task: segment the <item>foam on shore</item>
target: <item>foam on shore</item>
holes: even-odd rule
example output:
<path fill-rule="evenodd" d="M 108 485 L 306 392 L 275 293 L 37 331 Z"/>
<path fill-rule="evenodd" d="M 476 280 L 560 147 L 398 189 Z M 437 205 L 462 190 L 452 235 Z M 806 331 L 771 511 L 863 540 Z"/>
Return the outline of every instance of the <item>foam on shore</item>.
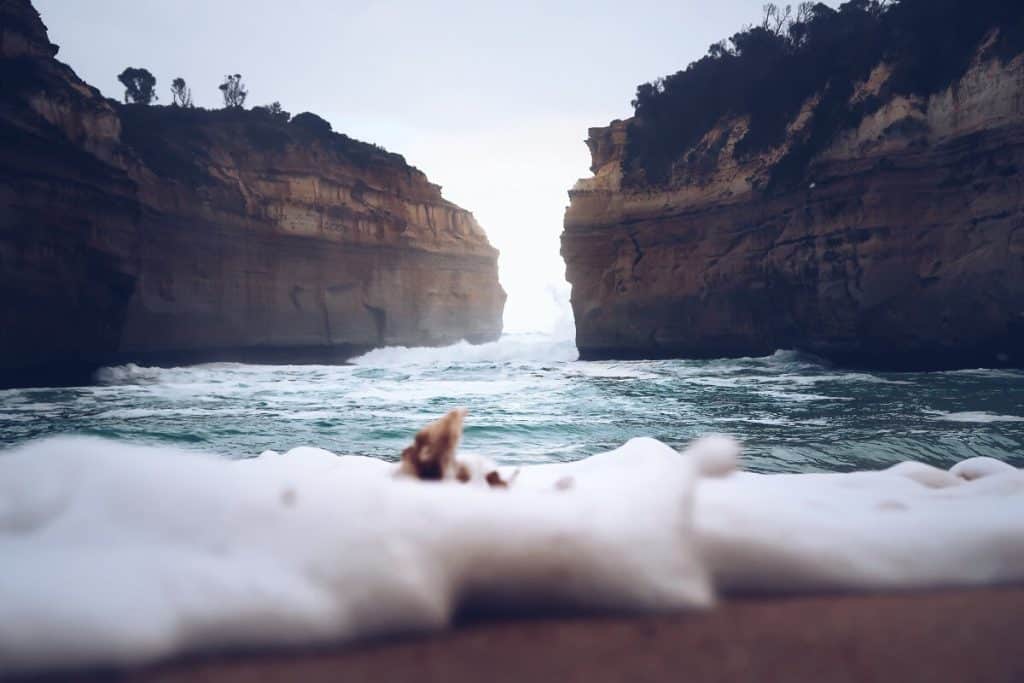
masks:
<path fill-rule="evenodd" d="M 388 462 L 307 448 L 242 460 L 91 438 L 61 436 L 0 453 L 0 670 L 31 670 L 102 665 L 132 665 L 187 652 L 343 641 L 378 635 L 443 629 L 459 609 L 482 606 L 491 610 L 558 609 L 639 612 L 707 608 L 718 591 L 867 591 L 995 584 L 1024 581 L 1024 472 L 988 458 L 967 460 L 948 471 L 910 462 L 885 471 L 847 474 L 759 475 L 733 472 L 736 448 L 727 440 L 700 441 L 681 455 L 654 439 L 635 439 L 616 450 L 572 463 L 521 467 L 511 490 L 396 479 Z"/>
<path fill-rule="evenodd" d="M 239 461 L 165 448 L 137 446 L 99 439 L 64 437 L 39 441 L 0 455 L 0 671 L 135 664 L 190 651 L 343 641 L 377 635 L 442 629 L 461 607 L 661 611 L 709 605 L 712 592 L 691 531 L 693 489 L 697 476 L 692 463 L 654 440 L 632 440 L 571 490 L 521 487 L 506 491 L 395 478 L 393 465 L 378 460 L 306 448 Z"/>

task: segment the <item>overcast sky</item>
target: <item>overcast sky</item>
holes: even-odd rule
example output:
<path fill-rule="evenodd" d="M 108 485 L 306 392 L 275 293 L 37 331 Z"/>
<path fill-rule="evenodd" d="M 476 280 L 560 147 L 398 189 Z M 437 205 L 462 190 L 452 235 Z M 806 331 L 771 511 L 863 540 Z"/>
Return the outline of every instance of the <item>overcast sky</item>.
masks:
<path fill-rule="evenodd" d="M 124 95 L 116 76 L 126 66 L 146 67 L 155 75 L 161 104 L 170 102 L 169 84 L 176 75 L 186 78 L 198 106 L 221 107 L 218 85 L 227 73 L 241 73 L 249 91 L 247 106 L 279 101 L 292 114 L 311 110 L 333 123 L 334 129 L 400 153 L 442 187 L 446 197 L 473 212 L 501 253 L 501 279 L 510 296 L 506 312 L 506 330 L 550 327 L 558 313 L 547 292 L 564 284 L 564 266 L 558 252 L 566 194 L 577 178 L 589 175 L 589 154 L 583 142 L 587 129 L 631 114 L 629 103 L 638 84 L 675 71 L 701 56 L 710 44 L 759 19 L 763 0 L 638 0 L 550 2 L 425 1 L 351 2 L 340 0 L 34 0 L 63 59 L 85 80 L 115 99 Z"/>

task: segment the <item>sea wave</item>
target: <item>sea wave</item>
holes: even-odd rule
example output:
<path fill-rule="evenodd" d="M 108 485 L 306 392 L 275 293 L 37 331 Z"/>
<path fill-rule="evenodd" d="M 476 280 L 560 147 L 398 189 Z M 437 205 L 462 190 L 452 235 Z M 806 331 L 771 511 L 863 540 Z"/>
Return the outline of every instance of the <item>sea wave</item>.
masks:
<path fill-rule="evenodd" d="M 845 471 L 912 458 L 947 467 L 958 458 L 983 455 L 1024 463 L 1024 373 L 937 372 L 933 373 L 873 373 L 832 368 L 803 353 L 782 350 L 761 358 L 572 362 L 577 355 L 570 338 L 539 334 L 507 334 L 499 341 L 481 345 L 459 344 L 442 348 L 394 348 L 377 350 L 344 365 L 264 365 L 216 363 L 169 369 L 126 365 L 103 369 L 95 386 L 41 389 L 16 389 L 0 392 L 0 444 L 14 445 L 39 436 L 67 433 L 99 434 L 152 442 L 202 443 L 212 450 L 250 455 L 308 444 L 324 445 L 340 452 L 394 458 L 405 447 L 404 438 L 434 416 L 456 406 L 465 406 L 477 419 L 470 428 L 477 451 L 504 463 L 555 461 L 596 453 L 638 435 L 650 435 L 678 447 L 698 433 L 728 424 L 747 445 L 750 468 L 762 472 L 826 470 Z"/>
<path fill-rule="evenodd" d="M 99 385 L 150 384 L 159 382 L 165 371 L 161 368 L 142 366 L 132 363 L 122 365 L 102 367 L 95 372 L 94 379 Z"/>
<path fill-rule="evenodd" d="M 925 413 L 931 415 L 936 419 L 951 422 L 974 423 L 1017 422 L 1024 422 L 1024 417 L 1014 415 L 996 414 L 983 411 L 969 411 L 951 412 L 930 410 Z"/>
<path fill-rule="evenodd" d="M 482 344 L 471 344 L 466 341 L 443 347 L 409 347 L 395 346 L 375 349 L 350 361 L 357 365 L 368 366 L 389 366 L 426 365 L 442 363 L 468 363 L 524 361 L 569 362 L 578 359 L 579 355 L 573 339 L 552 337 L 544 334 L 523 333 L 519 334 L 506 334 L 496 341 Z"/>

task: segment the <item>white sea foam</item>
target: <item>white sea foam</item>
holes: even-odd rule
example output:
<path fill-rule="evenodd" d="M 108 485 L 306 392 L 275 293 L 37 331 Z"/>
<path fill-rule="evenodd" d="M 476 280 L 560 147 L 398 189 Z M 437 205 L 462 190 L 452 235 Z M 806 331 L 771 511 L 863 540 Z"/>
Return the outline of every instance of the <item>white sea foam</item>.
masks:
<path fill-rule="evenodd" d="M 371 351 L 352 360 L 356 365 L 371 366 L 393 366 L 422 365 L 442 363 L 504 362 L 516 360 L 562 362 L 576 360 L 579 356 L 572 338 L 564 339 L 536 333 L 505 334 L 498 341 L 476 345 L 464 341 L 445 347 L 387 347 Z"/>
<path fill-rule="evenodd" d="M 967 411 L 957 412 L 935 411 L 925 411 L 927 414 L 932 415 L 935 419 L 952 422 L 969 423 L 1017 422 L 1024 422 L 1024 417 L 1012 415 L 997 414 L 981 411 Z"/>
<path fill-rule="evenodd" d="M 94 378 L 96 382 L 102 385 L 145 384 L 155 383 L 159 381 L 163 370 L 155 367 L 140 366 L 134 363 L 129 363 L 124 365 L 104 367 L 96 371 Z"/>
<path fill-rule="evenodd" d="M 793 349 L 778 349 L 772 354 L 764 359 L 774 363 L 785 364 L 820 365 L 828 365 L 827 361 L 820 357 L 810 353 Z"/>
<path fill-rule="evenodd" d="M 723 438 L 701 441 L 681 456 L 653 439 L 634 439 L 618 450 L 571 463 L 522 466 L 512 488 L 504 491 L 394 479 L 391 464 L 307 447 L 239 461 L 170 449 L 78 437 L 39 440 L 0 455 L 0 671 L 107 664 L 134 664 L 185 652 L 224 648 L 333 642 L 381 634 L 442 629 L 460 607 L 609 609 L 643 611 L 705 607 L 711 599 L 709 578 L 722 591 L 794 591 L 906 589 L 1024 581 L 1024 472 L 987 458 L 964 461 L 950 472 L 911 462 L 882 472 L 790 475 L 732 474 L 738 448 Z"/>
<path fill-rule="evenodd" d="M 143 418 L 155 416 L 166 418 L 174 417 L 179 418 L 214 417 L 226 418 L 246 416 L 250 412 L 242 408 L 217 408 L 181 407 L 172 409 L 162 408 L 157 409 L 135 408 L 125 408 L 105 411 L 96 415 L 96 419 L 115 419 L 119 420 Z"/>
<path fill-rule="evenodd" d="M 803 402 L 826 401 L 845 401 L 852 400 L 848 397 L 842 397 L 786 391 L 765 389 L 759 389 L 756 393 L 760 395 L 787 402 Z"/>
<path fill-rule="evenodd" d="M 793 420 L 782 417 L 754 416 L 741 417 L 739 416 L 734 417 L 714 418 L 713 422 L 732 423 L 742 423 L 773 426 L 783 426 L 795 424 Z M 823 424 L 822 420 L 816 420 L 813 424 Z M 800 421 L 800 424 L 804 424 L 808 421 Z"/>
<path fill-rule="evenodd" d="M 717 585 L 724 591 L 804 592 L 821 590 L 860 591 L 946 587 L 1020 582 L 1024 577 L 1024 472 L 1012 469 L 967 482 L 939 469 L 944 476 L 931 479 L 898 471 L 839 474 L 764 475 L 743 473 L 724 480 L 708 480 L 700 486 L 695 524 Z M 933 483 L 946 483 L 945 487 L 933 488 Z"/>
<path fill-rule="evenodd" d="M 837 382 L 900 385 L 913 385 L 910 381 L 885 378 L 870 374 L 853 372 L 811 375 L 805 375 L 787 373 L 773 374 L 772 380 L 780 383 L 802 385 L 813 385 L 821 383 L 833 383 Z"/>
<path fill-rule="evenodd" d="M 709 605 L 710 587 L 690 529 L 695 467 L 669 448 L 651 440 L 635 440 L 590 466 L 569 491 L 517 487 L 507 491 L 395 479 L 387 462 L 307 448 L 237 462 L 165 448 L 134 446 L 104 440 L 64 437 L 28 444 L 0 456 L 0 671 L 143 662 L 186 651 L 347 640 L 371 635 L 442 629 L 461 605 L 660 611 Z"/>
<path fill-rule="evenodd" d="M 363 388 L 350 393 L 349 397 L 355 400 L 393 405 L 396 400 L 416 402 L 442 397 L 451 398 L 458 397 L 462 400 L 478 397 L 493 397 L 508 393 L 518 384 L 525 388 L 529 386 L 528 378 L 522 379 L 504 379 L 500 382 L 488 381 L 462 381 L 438 379 L 427 383 L 416 384 L 394 380 L 369 383 Z"/>
<path fill-rule="evenodd" d="M 634 362 L 612 362 L 596 362 L 582 363 L 572 369 L 572 375 L 599 378 L 636 380 L 641 379 L 657 379 L 658 375 L 645 369 L 643 364 Z"/>

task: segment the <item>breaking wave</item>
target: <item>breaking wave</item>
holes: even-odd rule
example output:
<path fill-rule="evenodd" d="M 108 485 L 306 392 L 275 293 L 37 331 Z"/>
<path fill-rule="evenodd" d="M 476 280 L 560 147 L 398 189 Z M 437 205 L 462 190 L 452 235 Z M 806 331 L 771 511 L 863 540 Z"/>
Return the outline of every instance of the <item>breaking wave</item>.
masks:
<path fill-rule="evenodd" d="M 352 360 L 355 365 L 374 366 L 426 365 L 441 363 L 466 363 L 526 361 L 568 362 L 577 360 L 578 354 L 574 341 L 570 338 L 561 339 L 542 334 L 522 333 L 504 335 L 498 341 L 476 345 L 464 341 L 445 347 L 387 347 L 373 350 Z"/>

